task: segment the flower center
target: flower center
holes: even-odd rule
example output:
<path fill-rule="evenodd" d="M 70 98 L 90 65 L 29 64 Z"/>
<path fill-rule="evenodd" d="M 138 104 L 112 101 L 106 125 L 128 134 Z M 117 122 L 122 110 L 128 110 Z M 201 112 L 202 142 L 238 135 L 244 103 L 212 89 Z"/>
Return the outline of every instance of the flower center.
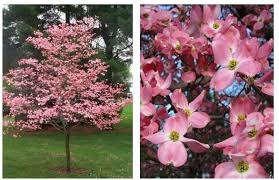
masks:
<path fill-rule="evenodd" d="M 242 161 L 238 162 L 238 163 L 236 168 L 239 173 L 243 173 L 249 170 L 249 165 L 247 161 Z"/>
<path fill-rule="evenodd" d="M 179 138 L 179 133 L 175 131 L 172 131 L 169 136 L 170 140 L 174 141 L 174 142 L 178 140 Z"/>
<path fill-rule="evenodd" d="M 177 41 L 175 45 L 175 49 L 177 50 L 181 50 L 182 48 L 182 47 L 179 41 Z"/>
<path fill-rule="evenodd" d="M 148 13 L 144 13 L 143 16 L 144 18 L 148 18 L 149 16 L 149 14 Z"/>
<path fill-rule="evenodd" d="M 239 123 L 240 122 L 247 120 L 246 119 L 246 115 L 242 113 L 240 114 L 239 114 L 237 119 Z"/>
<path fill-rule="evenodd" d="M 189 117 L 190 116 L 192 115 L 192 111 L 189 109 L 184 109 L 185 114 Z"/>
<path fill-rule="evenodd" d="M 257 131 L 254 127 L 252 130 L 248 132 L 248 136 L 249 138 L 253 138 L 256 137 L 257 133 Z"/>
<path fill-rule="evenodd" d="M 235 69 L 237 65 L 237 63 L 236 59 L 231 59 L 228 65 L 228 69 L 231 70 L 235 70 Z"/>
<path fill-rule="evenodd" d="M 213 23 L 212 27 L 214 27 L 212 28 L 216 30 L 221 26 L 219 24 L 215 22 L 216 23 Z"/>

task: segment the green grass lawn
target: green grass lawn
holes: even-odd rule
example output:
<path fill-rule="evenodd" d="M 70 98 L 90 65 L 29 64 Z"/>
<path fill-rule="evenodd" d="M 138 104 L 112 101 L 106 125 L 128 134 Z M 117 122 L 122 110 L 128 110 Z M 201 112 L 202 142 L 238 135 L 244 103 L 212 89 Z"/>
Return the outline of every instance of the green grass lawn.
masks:
<path fill-rule="evenodd" d="M 127 105 L 121 114 L 122 120 L 112 131 L 99 131 L 97 130 L 91 133 L 74 132 L 71 136 L 70 143 L 72 168 L 79 169 L 77 172 L 66 174 L 62 173 L 57 170 L 64 166 L 65 161 L 64 144 L 64 135 L 59 133 L 46 133 L 26 134 L 19 138 L 14 138 L 5 135 L 3 138 L 3 178 L 57 178 L 85 177 L 98 178 L 132 178 L 132 105 Z"/>

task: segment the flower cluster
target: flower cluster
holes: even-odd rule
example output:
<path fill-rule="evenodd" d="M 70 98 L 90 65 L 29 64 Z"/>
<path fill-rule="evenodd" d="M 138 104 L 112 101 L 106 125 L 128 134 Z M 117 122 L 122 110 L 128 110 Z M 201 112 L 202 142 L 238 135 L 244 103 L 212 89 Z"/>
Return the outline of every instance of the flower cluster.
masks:
<path fill-rule="evenodd" d="M 41 52 L 43 58 L 39 60 L 31 58 L 25 59 L 21 59 L 18 63 L 18 67 L 9 71 L 4 77 L 4 80 L 8 85 L 13 87 L 13 92 L 6 90 L 4 93 L 4 102 L 10 109 L 10 115 L 16 118 L 16 123 L 13 124 L 23 127 L 21 129 L 27 128 L 32 129 L 40 129 L 42 124 L 50 124 L 58 127 L 62 124 L 74 124 L 80 122 L 89 123 L 95 125 L 101 129 L 110 128 L 111 125 L 119 122 L 119 111 L 122 107 L 121 103 L 115 99 L 117 94 L 121 93 L 123 88 L 119 85 L 110 85 L 101 79 L 105 73 L 108 66 L 99 59 L 92 57 L 97 53 L 91 47 L 93 36 L 92 32 L 93 22 L 93 18 L 88 18 L 71 25 L 67 24 L 62 24 L 51 26 L 44 32 L 36 31 L 33 37 L 28 37 L 26 41 L 30 43 Z"/>
<path fill-rule="evenodd" d="M 205 153 L 210 149 L 222 149 L 224 156 L 228 155 L 232 161 L 219 164 L 215 169 L 215 178 L 235 178 L 246 177 L 250 178 L 267 177 L 268 175 L 257 159 L 269 153 L 273 153 L 273 43 L 272 34 L 266 29 L 272 29 L 273 6 L 267 6 L 196 5 L 188 6 L 181 5 L 169 6 L 146 6 L 141 6 L 141 105 L 140 109 L 141 131 L 141 144 L 150 148 L 150 142 L 154 144 L 153 148 L 157 151 L 157 157 L 160 163 L 177 167 L 187 164 L 187 148 L 196 153 Z M 206 141 L 206 138 L 194 138 L 196 132 L 206 128 L 219 128 L 218 123 L 224 127 L 228 126 L 227 119 L 229 119 L 228 133 L 231 137 L 219 143 Z M 237 13 L 241 11 L 241 16 Z M 211 142 L 214 146 L 210 147 Z"/>

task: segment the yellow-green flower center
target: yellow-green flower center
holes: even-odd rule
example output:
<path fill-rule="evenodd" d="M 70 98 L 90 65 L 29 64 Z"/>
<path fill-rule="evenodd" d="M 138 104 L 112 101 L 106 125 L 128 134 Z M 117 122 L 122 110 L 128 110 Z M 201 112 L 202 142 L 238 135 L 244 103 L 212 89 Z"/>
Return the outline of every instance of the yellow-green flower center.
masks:
<path fill-rule="evenodd" d="M 175 45 L 175 49 L 177 50 L 181 50 L 182 48 L 182 47 L 179 41 L 177 41 Z"/>
<path fill-rule="evenodd" d="M 179 137 L 179 133 L 175 131 L 172 131 L 169 136 L 170 140 L 175 141 L 173 142 L 178 141 Z"/>
<path fill-rule="evenodd" d="M 214 27 L 212 28 L 216 30 L 221 26 L 219 24 L 215 22 L 216 23 L 213 23 L 212 27 Z"/>
<path fill-rule="evenodd" d="M 242 113 L 240 114 L 239 114 L 237 119 L 239 123 L 240 122 L 247 120 L 246 119 L 246 115 Z"/>
<path fill-rule="evenodd" d="M 197 49 L 193 46 L 192 45 L 191 51 L 193 54 L 196 50 Z"/>
<path fill-rule="evenodd" d="M 256 137 L 257 133 L 257 130 L 255 128 L 253 129 L 252 130 L 248 132 L 248 136 L 249 138 L 253 138 Z"/>
<path fill-rule="evenodd" d="M 235 70 L 235 69 L 237 65 L 237 60 L 235 59 L 231 59 L 228 65 L 228 69 L 231 70 Z"/>
<path fill-rule="evenodd" d="M 189 117 L 190 116 L 192 115 L 192 111 L 189 109 L 184 109 L 185 114 Z"/>
<path fill-rule="evenodd" d="M 236 168 L 239 173 L 243 173 L 248 171 L 249 169 L 249 165 L 247 161 L 240 161 L 240 163 L 239 161 L 236 167 Z"/>

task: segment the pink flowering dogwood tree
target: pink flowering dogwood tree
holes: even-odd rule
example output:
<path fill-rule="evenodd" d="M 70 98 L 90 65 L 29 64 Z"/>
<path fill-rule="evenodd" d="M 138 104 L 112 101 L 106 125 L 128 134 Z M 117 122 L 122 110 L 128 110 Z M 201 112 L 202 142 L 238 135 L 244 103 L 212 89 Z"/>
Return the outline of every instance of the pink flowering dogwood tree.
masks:
<path fill-rule="evenodd" d="M 140 111 L 141 135 L 141 177 L 204 177 L 227 178 L 265 178 L 273 175 L 273 168 L 270 164 L 273 160 L 273 47 L 273 6 L 243 5 L 172 5 L 141 6 L 141 107 Z M 269 163 L 264 162 L 264 158 L 268 158 Z"/>
<path fill-rule="evenodd" d="M 99 59 L 94 58 L 96 51 L 92 49 L 93 36 L 92 31 L 94 20 L 86 17 L 83 21 L 79 21 L 72 25 L 66 24 L 62 24 L 51 26 L 46 30 L 42 32 L 38 31 L 34 32 L 34 36 L 25 39 L 41 52 L 43 58 L 39 60 L 31 58 L 23 59 L 19 60 L 18 67 L 9 71 L 4 77 L 4 81 L 15 89 L 11 92 L 6 90 L 4 93 L 4 103 L 10 107 L 10 115 L 16 117 L 16 121 L 11 123 L 4 123 L 8 125 L 18 126 L 20 130 L 29 129 L 35 130 L 41 129 L 43 124 L 50 124 L 65 134 L 66 170 L 70 173 L 70 153 L 69 144 L 71 127 L 75 126 L 81 123 L 87 123 L 96 126 L 101 129 L 108 129 L 120 121 L 119 116 L 119 112 L 122 106 L 120 102 L 115 98 L 117 94 L 122 92 L 122 85 L 110 85 L 101 79 L 106 72 L 108 66 Z"/>

